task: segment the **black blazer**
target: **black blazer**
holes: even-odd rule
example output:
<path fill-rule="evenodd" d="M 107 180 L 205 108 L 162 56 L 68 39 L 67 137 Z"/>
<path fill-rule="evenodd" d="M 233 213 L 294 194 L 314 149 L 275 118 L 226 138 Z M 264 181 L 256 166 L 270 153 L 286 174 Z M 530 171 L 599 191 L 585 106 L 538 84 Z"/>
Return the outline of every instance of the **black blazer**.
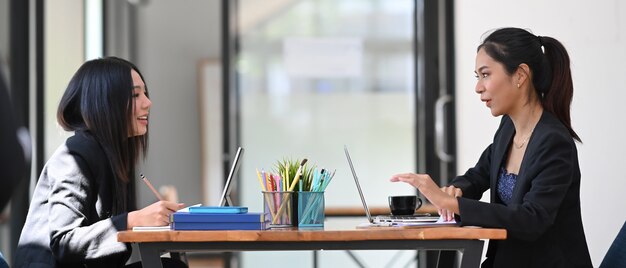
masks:
<path fill-rule="evenodd" d="M 576 146 L 569 132 L 557 118 L 548 112 L 544 111 L 532 134 L 522 161 L 511 201 L 508 205 L 503 204 L 496 195 L 496 186 L 499 170 L 505 163 L 515 132 L 514 126 L 508 115 L 503 117 L 492 144 L 484 151 L 475 167 L 469 169 L 465 174 L 454 179 L 451 184 L 462 189 L 464 197 L 458 198 L 461 224 L 465 226 L 475 226 L 501 228 L 507 229 L 507 239 L 502 241 L 494 240 L 489 241 L 487 259 L 481 267 L 592 267 L 581 219 L 580 198 L 580 173 Z M 478 201 L 486 189 L 491 189 L 491 204 Z"/>

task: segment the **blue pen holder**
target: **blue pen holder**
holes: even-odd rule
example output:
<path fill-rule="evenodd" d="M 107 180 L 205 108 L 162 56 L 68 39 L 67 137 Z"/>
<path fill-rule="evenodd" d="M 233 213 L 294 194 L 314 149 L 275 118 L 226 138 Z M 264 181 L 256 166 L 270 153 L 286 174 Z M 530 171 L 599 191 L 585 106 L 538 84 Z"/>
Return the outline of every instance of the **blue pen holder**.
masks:
<path fill-rule="evenodd" d="M 298 228 L 324 228 L 325 213 L 324 191 L 302 191 L 298 193 Z"/>

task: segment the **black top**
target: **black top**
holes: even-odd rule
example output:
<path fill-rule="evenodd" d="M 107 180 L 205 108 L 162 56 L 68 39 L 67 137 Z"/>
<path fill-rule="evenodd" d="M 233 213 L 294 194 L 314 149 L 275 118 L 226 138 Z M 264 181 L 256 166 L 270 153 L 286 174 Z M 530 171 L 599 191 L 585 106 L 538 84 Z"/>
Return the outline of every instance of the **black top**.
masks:
<path fill-rule="evenodd" d="M 458 198 L 461 222 L 462 225 L 501 228 L 507 229 L 507 240 L 491 240 L 483 267 L 592 267 L 581 219 L 580 196 L 580 173 L 576 146 L 569 132 L 559 120 L 545 110 L 529 141 L 511 197 L 508 205 L 502 204 L 496 194 L 498 172 L 506 159 L 506 153 L 511 145 L 515 131 L 514 125 L 508 115 L 503 117 L 492 144 L 484 151 L 475 167 L 469 169 L 465 174 L 454 179 L 451 184 L 462 189 L 464 197 Z M 491 189 L 491 204 L 478 201 L 486 189 Z"/>

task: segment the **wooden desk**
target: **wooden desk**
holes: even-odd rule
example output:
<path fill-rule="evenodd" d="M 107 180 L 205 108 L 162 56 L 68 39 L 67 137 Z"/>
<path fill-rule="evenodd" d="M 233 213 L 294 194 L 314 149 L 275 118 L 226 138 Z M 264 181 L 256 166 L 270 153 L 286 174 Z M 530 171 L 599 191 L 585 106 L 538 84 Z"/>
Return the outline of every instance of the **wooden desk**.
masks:
<path fill-rule="evenodd" d="M 270 251 L 293 250 L 401 250 L 409 249 L 428 250 L 459 250 L 463 255 L 460 268 L 479 268 L 484 241 L 478 239 L 506 239 L 506 229 L 495 229 L 464 227 L 413 228 L 409 229 L 379 227 L 370 229 L 349 229 L 301 230 L 296 229 L 288 230 L 242 231 L 173 231 L 143 232 L 123 231 L 118 233 L 118 241 L 134 243 L 138 245 L 142 261 L 144 267 L 162 267 L 160 261 L 160 254 L 164 252 L 207 251 Z"/>

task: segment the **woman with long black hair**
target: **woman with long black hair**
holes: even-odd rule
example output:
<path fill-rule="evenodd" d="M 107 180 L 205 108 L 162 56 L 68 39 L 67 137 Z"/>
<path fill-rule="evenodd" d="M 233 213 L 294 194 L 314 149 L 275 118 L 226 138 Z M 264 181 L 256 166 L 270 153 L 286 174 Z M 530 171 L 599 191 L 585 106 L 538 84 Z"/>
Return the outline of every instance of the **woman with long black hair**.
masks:
<path fill-rule="evenodd" d="M 477 81 L 475 90 L 494 116 L 503 116 L 491 145 L 484 151 L 475 167 L 469 169 L 464 175 L 456 177 L 448 186 L 440 189 L 427 174 L 406 173 L 392 176 L 391 180 L 405 182 L 414 186 L 439 209 L 440 213 L 449 221 L 455 214 L 459 216 L 462 225 L 502 228 L 507 229 L 507 239 L 502 241 L 490 240 L 486 259 L 482 267 L 592 267 L 582 223 L 580 201 L 580 172 L 575 141 L 582 141 L 570 125 L 570 105 L 574 94 L 568 53 L 560 42 L 553 38 L 545 36 L 537 36 L 523 29 L 515 28 L 503 28 L 490 33 L 478 48 L 475 70 Z M 478 201 L 487 189 L 491 189 L 491 203 Z"/>
<path fill-rule="evenodd" d="M 124 267 L 131 253 L 129 245 L 117 241 L 117 232 L 139 226 L 163 226 L 169 224 L 169 214 L 181 208 L 182 204 L 165 201 L 159 201 L 139 210 L 135 210 L 134 181 L 136 164 L 148 149 L 148 122 L 151 103 L 143 77 L 137 67 L 125 60 L 113 57 L 88 61 L 83 64 L 72 78 L 58 106 L 57 121 L 67 131 L 73 131 L 74 135 L 58 148 L 45 165 L 36 186 L 15 256 L 15 267 Z M 178 261 L 164 260 L 166 266 L 183 264 Z"/>

